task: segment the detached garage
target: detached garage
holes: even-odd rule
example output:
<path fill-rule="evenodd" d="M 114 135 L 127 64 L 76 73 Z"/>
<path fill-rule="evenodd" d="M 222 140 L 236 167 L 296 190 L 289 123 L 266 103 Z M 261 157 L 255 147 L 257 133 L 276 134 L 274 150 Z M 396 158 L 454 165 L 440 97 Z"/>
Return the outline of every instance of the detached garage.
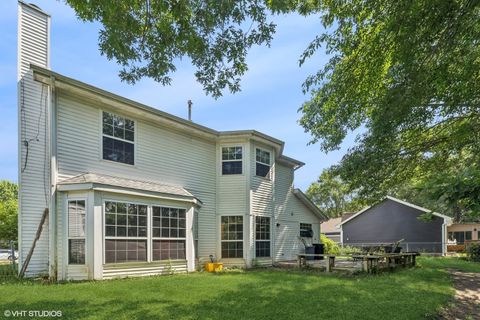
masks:
<path fill-rule="evenodd" d="M 414 251 L 446 254 L 447 230 L 447 226 L 452 223 L 452 218 L 395 198 L 387 196 L 384 200 L 370 207 L 364 209 L 339 224 L 341 232 L 341 240 L 344 245 L 359 246 L 372 246 L 393 243 L 402 239 L 402 246 L 404 251 Z M 428 222 L 420 219 L 420 215 L 431 212 L 432 218 Z"/>

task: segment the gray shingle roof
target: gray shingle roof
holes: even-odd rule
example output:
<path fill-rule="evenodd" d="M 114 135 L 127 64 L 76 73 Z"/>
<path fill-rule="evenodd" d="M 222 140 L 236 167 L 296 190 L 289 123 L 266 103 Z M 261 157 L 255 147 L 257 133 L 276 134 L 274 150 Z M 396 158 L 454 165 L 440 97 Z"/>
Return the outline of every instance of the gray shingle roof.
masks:
<path fill-rule="evenodd" d="M 101 185 L 111 186 L 154 192 L 194 198 L 192 194 L 180 186 L 167 185 L 149 181 L 143 181 L 101 174 L 90 173 L 86 173 L 62 181 L 57 184 L 61 185 L 65 185 L 89 183 Z"/>

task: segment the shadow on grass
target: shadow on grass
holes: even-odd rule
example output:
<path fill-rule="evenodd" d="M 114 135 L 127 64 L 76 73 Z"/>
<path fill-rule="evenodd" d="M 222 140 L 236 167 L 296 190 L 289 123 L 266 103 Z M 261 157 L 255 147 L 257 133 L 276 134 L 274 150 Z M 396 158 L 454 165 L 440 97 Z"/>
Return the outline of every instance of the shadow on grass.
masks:
<path fill-rule="evenodd" d="M 425 268 L 419 268 L 375 276 L 341 277 L 315 273 L 301 272 L 261 271 L 218 275 L 198 274 L 99 282 L 45 286 L 10 286 L 8 291 L 17 296 L 13 299 L 0 301 L 0 316 L 6 310 L 61 310 L 63 315 L 62 319 L 80 319 L 84 318 L 99 319 L 420 319 L 434 315 L 442 304 L 446 303 L 452 294 L 448 276 L 444 271 Z"/>

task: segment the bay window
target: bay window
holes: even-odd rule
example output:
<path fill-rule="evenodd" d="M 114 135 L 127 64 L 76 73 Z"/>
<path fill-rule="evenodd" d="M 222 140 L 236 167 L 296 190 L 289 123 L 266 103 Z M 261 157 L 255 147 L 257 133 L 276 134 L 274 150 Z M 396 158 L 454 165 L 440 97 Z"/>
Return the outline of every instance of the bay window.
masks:
<path fill-rule="evenodd" d="M 242 161 L 242 146 L 235 146 L 233 147 L 222 147 L 222 175 L 242 174 L 242 166 L 243 168 Z"/>
<path fill-rule="evenodd" d="M 261 217 L 257 216 L 255 219 L 255 245 L 256 257 L 271 257 L 270 248 L 271 248 L 270 243 L 270 217 Z"/>
<path fill-rule="evenodd" d="M 85 218 L 86 214 L 85 207 L 85 200 L 69 200 L 68 203 L 68 264 L 85 264 Z"/>
<path fill-rule="evenodd" d="M 165 260 L 186 259 L 186 210 L 184 209 L 152 206 L 152 260 Z"/>
<path fill-rule="evenodd" d="M 105 263 L 114 263 L 140 261 L 147 261 L 147 206 L 136 204 L 120 202 L 107 201 L 105 204 Z"/>
<path fill-rule="evenodd" d="M 243 258 L 243 216 L 221 216 L 221 248 L 222 258 Z"/>
<path fill-rule="evenodd" d="M 270 166 L 271 166 L 270 161 L 270 152 L 257 148 L 256 149 L 256 176 L 265 177 L 269 178 Z"/>

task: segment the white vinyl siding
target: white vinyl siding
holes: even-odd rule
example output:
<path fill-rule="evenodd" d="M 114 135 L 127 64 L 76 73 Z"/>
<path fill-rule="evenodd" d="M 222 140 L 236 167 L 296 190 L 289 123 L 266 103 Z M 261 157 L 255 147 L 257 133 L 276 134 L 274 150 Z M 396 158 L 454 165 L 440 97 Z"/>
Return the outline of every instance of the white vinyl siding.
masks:
<path fill-rule="evenodd" d="M 19 2 L 18 59 L 18 86 L 19 150 L 18 154 L 19 164 L 19 262 L 21 266 L 32 245 L 40 221 L 45 208 L 48 208 L 50 197 L 50 165 L 49 156 L 50 152 L 49 137 L 49 131 L 45 130 L 49 115 L 48 108 L 50 97 L 50 91 L 47 86 L 35 82 L 30 67 L 30 63 L 49 68 L 49 17 L 28 5 Z M 48 267 L 50 255 L 49 248 L 49 220 L 47 219 L 43 227 L 42 233 L 26 271 L 26 276 L 31 276 L 49 272 Z M 28 141 L 28 160 L 27 157 L 27 147 L 25 141 Z"/>
<path fill-rule="evenodd" d="M 99 121 L 100 109 L 96 104 L 72 97 L 64 92 L 59 91 L 58 100 L 58 167 L 60 180 L 66 179 L 82 173 L 93 172 L 148 181 L 159 181 L 164 184 L 178 185 L 184 187 L 203 202 L 198 217 L 199 256 L 208 260 L 208 256 L 216 251 L 217 232 L 218 228 L 216 217 L 216 144 L 212 142 L 180 133 L 176 131 L 122 112 L 131 119 L 135 120 L 136 139 L 135 158 L 135 166 L 129 166 L 101 159 L 101 121 Z"/>
<path fill-rule="evenodd" d="M 317 244 L 320 240 L 320 219 L 312 213 L 293 193 L 293 169 L 284 165 L 276 164 L 275 169 L 275 218 L 277 223 L 276 230 L 274 257 L 275 260 L 289 260 L 296 259 L 296 254 L 304 251 L 304 245 L 299 241 L 300 229 L 300 223 L 312 224 L 313 233 L 312 242 Z"/>

